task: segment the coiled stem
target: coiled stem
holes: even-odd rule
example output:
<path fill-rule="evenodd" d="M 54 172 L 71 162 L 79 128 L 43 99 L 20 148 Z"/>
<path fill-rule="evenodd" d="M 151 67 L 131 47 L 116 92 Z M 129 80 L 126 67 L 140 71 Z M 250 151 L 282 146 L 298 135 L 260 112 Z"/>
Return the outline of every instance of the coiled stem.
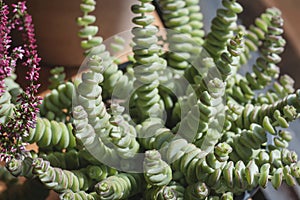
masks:
<path fill-rule="evenodd" d="M 136 61 L 134 68 L 134 72 L 136 79 L 134 83 L 134 87 L 138 89 L 136 89 L 137 98 L 135 103 L 139 112 L 138 120 L 142 121 L 150 117 L 162 117 L 164 109 L 164 106 L 158 93 L 159 79 L 159 72 L 165 69 L 166 65 L 166 61 L 162 58 L 158 57 L 161 50 L 160 46 L 157 45 L 158 39 L 156 35 L 158 29 L 154 26 L 150 24 L 154 21 L 154 17 L 146 13 L 152 12 L 154 10 L 154 6 L 150 4 L 151 0 L 140 0 L 141 4 L 139 5 L 137 4 L 132 6 L 132 11 L 136 14 L 141 14 L 138 16 L 133 18 L 133 21 L 137 26 L 132 29 L 134 46 L 133 47 L 134 57 Z"/>
<path fill-rule="evenodd" d="M 73 170 L 78 169 L 87 165 L 87 161 L 82 158 L 81 153 L 74 149 L 72 149 L 66 152 L 51 152 L 45 153 L 41 152 L 39 153 L 39 157 L 50 162 L 51 166 L 60 168 L 65 169 Z"/>
<path fill-rule="evenodd" d="M 243 34 L 244 33 L 240 32 L 239 33 L 229 40 L 228 45 L 227 43 L 226 50 L 220 55 L 220 59 L 216 62 L 216 66 L 219 70 L 223 79 L 223 80 L 227 80 L 230 75 L 233 76 L 237 73 L 239 67 L 239 61 L 241 53 L 243 50 Z"/>
<path fill-rule="evenodd" d="M 238 112 L 238 118 L 233 124 L 236 125 L 232 128 L 248 129 L 251 123 L 256 123 L 260 125 L 267 131 L 272 134 L 276 134 L 275 127 L 279 126 L 286 129 L 289 125 L 287 123 L 293 120 L 298 116 L 299 104 L 299 95 L 300 91 L 297 91 L 296 94 L 292 94 L 288 96 L 282 100 L 277 101 L 271 105 L 264 104 L 261 106 L 253 106 L 252 104 L 248 104 L 243 108 L 238 111 L 240 109 L 237 107 L 231 106 L 232 112 Z"/>
<path fill-rule="evenodd" d="M 192 38 L 191 32 L 194 28 L 192 27 L 191 12 L 196 16 L 195 12 L 198 10 L 193 9 L 193 2 L 188 2 L 181 0 L 177 1 L 173 0 L 172 1 L 166 0 L 159 0 L 160 6 L 163 10 L 163 17 L 166 27 L 170 29 L 167 33 L 167 40 L 169 44 L 169 48 L 170 52 L 167 53 L 167 60 L 169 66 L 175 69 L 177 74 L 182 75 L 183 71 L 191 67 L 192 59 L 193 54 L 197 56 L 197 52 L 199 53 L 200 48 L 195 48 L 197 42 L 196 38 Z M 196 22 L 194 25 L 197 26 Z M 193 20 L 194 22 L 197 20 Z"/>
<path fill-rule="evenodd" d="M 144 168 L 145 172 L 144 173 L 145 178 L 148 184 L 149 184 L 153 186 L 162 186 L 166 185 L 171 181 L 172 177 L 172 171 L 169 165 L 161 159 L 161 156 L 159 152 L 155 150 L 149 150 L 145 152 Z"/>
<path fill-rule="evenodd" d="M 288 75 L 284 75 L 280 77 L 279 81 L 276 81 L 274 82 L 272 87 L 268 92 L 259 94 L 257 98 L 256 102 L 260 104 L 270 104 L 274 103 L 279 100 L 291 94 L 295 91 L 294 86 L 295 81 L 289 76 Z"/>
<path fill-rule="evenodd" d="M 137 125 L 136 128 L 140 144 L 146 149 L 160 149 L 168 145 L 169 141 L 170 143 L 174 136 L 174 135 L 171 131 L 171 130 L 165 127 L 162 120 L 159 118 L 151 118 L 146 120 L 141 124 Z"/>
<path fill-rule="evenodd" d="M 27 137 L 24 138 L 24 141 L 31 143 L 32 143 L 36 142 L 39 146 L 41 148 L 47 148 L 45 149 L 54 148 L 60 150 L 68 148 L 69 149 L 73 148 L 76 146 L 76 142 L 75 138 L 73 134 L 73 128 L 72 124 L 68 123 L 69 124 L 65 124 L 61 122 L 57 122 L 53 120 L 51 121 L 45 118 L 37 118 L 37 123 L 35 129 L 31 129 Z"/>
<path fill-rule="evenodd" d="M 114 104 L 111 107 L 112 113 L 113 115 L 110 121 L 114 126 L 113 127 L 110 131 L 109 136 L 116 149 L 121 157 L 125 159 L 131 158 L 135 156 L 135 155 L 138 151 L 140 146 L 136 139 L 136 131 L 133 126 L 129 125 L 129 123 L 124 119 L 122 115 L 121 115 L 124 109 L 124 108 L 118 105 Z"/>
<path fill-rule="evenodd" d="M 127 121 L 125 121 L 121 115 L 123 111 L 123 107 L 112 105 L 112 110 L 116 113 L 112 116 L 108 113 L 104 103 L 101 96 L 102 88 L 98 85 L 103 81 L 103 77 L 101 73 L 103 69 L 101 64 L 103 63 L 100 58 L 96 56 L 92 56 L 88 64 L 91 70 L 82 74 L 82 82 L 78 86 L 78 91 L 79 95 L 77 104 L 80 105 L 76 107 L 78 112 L 78 116 L 87 115 L 88 119 L 87 123 L 92 126 L 88 129 L 93 129 L 97 135 L 101 137 L 103 144 L 112 143 L 115 149 L 120 156 L 124 158 L 128 158 L 133 157 L 140 147 L 135 138 L 136 135 L 135 130 Z M 81 121 L 74 120 L 75 125 Z M 104 147 L 109 151 L 111 151 L 108 147 Z M 129 146 L 124 146 L 124 144 L 129 144 Z M 79 135 L 81 134 L 77 134 L 78 137 L 83 137 Z M 85 120 L 84 117 L 80 119 Z M 95 137 L 90 135 L 89 137 Z"/>
<path fill-rule="evenodd" d="M 29 178 L 29 179 L 33 177 L 32 170 L 32 158 L 28 157 L 23 158 L 25 159 L 18 159 L 14 158 L 7 163 L 6 162 L 6 167 L 9 172 L 16 177 L 19 176 L 23 176 Z"/>
<path fill-rule="evenodd" d="M 119 174 L 112 176 L 111 176 L 95 185 L 95 189 L 97 193 L 100 197 L 100 199 L 114 200 L 115 199 L 125 199 L 130 197 L 140 192 L 144 189 L 144 185 L 141 174 L 137 174 L 121 173 L 123 174 Z"/>
<path fill-rule="evenodd" d="M 189 141 L 193 142 L 204 151 L 208 150 L 208 147 L 214 146 L 222 135 L 220 130 L 218 127 L 223 125 L 225 118 L 223 111 L 224 106 L 223 97 L 225 90 L 225 83 L 217 78 L 210 78 L 210 72 L 205 78 L 201 78 L 197 83 L 196 90 L 197 98 L 194 94 L 190 94 L 185 100 L 180 102 L 181 104 L 181 110 L 183 110 L 180 117 L 183 116 L 181 120 L 172 131 L 181 133 L 181 136 Z"/>
<path fill-rule="evenodd" d="M 55 168 L 51 167 L 49 162 L 44 160 L 40 158 L 35 158 L 37 159 L 34 159 L 32 164 L 33 168 L 33 173 L 36 174 L 44 185 L 50 189 L 52 189 L 60 193 L 65 191 L 69 189 L 75 192 L 77 192 L 81 190 L 86 191 L 89 187 L 89 182 L 86 176 L 82 172 L 78 171 L 74 171 L 72 172 L 67 170 L 63 170 L 59 168 Z"/>
<path fill-rule="evenodd" d="M 68 190 L 66 191 L 60 195 L 60 199 L 63 200 L 100 200 L 100 198 L 95 192 L 89 193 L 83 192 L 85 191 L 73 192 L 72 190 Z"/>
<path fill-rule="evenodd" d="M 232 134 L 228 139 L 226 142 L 232 147 L 233 151 L 230 155 L 231 160 L 235 161 L 236 162 L 239 160 L 243 160 L 244 162 L 248 162 L 251 158 L 255 150 L 259 149 L 261 148 L 263 144 L 267 142 L 267 135 L 263 127 L 260 126 L 256 124 L 251 124 L 250 126 L 250 130 L 244 130 L 237 134 Z"/>
<path fill-rule="evenodd" d="M 255 20 L 254 24 L 250 25 L 249 29 L 245 30 L 245 28 L 240 25 L 239 24 L 239 29 L 241 29 L 244 33 L 245 31 L 245 47 L 240 60 L 241 65 L 246 64 L 251 57 L 251 52 L 255 51 L 259 50 L 258 49 L 262 44 L 262 40 L 266 39 L 265 38 L 265 34 L 267 33 L 268 29 L 272 16 L 278 16 L 282 13 L 276 8 L 268 8 L 267 10 L 258 17 Z"/>
<path fill-rule="evenodd" d="M 283 33 L 282 26 L 283 21 L 279 12 L 277 15 L 274 10 L 274 14 L 268 14 L 269 18 L 264 19 L 268 21 L 258 21 L 257 23 L 264 27 L 264 36 L 261 40 L 262 44 L 261 47 L 261 51 L 262 55 L 258 58 L 253 66 L 253 73 L 247 72 L 244 78 L 238 75 L 231 80 L 231 85 L 229 86 L 228 93 L 230 97 L 240 102 L 248 102 L 254 99 L 254 90 L 259 90 L 265 88 L 269 84 L 276 78 L 278 78 L 279 73 L 279 69 L 276 65 L 281 59 L 279 54 L 283 52 L 285 41 L 281 35 Z"/>
<path fill-rule="evenodd" d="M 64 84 L 64 81 L 66 77 L 66 75 L 64 71 L 64 67 L 56 67 L 52 69 L 51 68 L 50 72 L 52 76 L 49 79 L 50 83 L 51 84 L 47 87 L 52 90 L 53 89 L 57 88 L 60 84 Z"/>
<path fill-rule="evenodd" d="M 183 200 L 184 198 L 184 196 L 185 188 L 177 183 L 173 181 L 169 184 L 169 185 L 161 187 L 151 187 L 146 189 L 145 194 L 145 199 L 147 200 L 151 200 L 155 199 L 160 200 Z"/>
<path fill-rule="evenodd" d="M 232 161 L 225 160 L 216 162 L 218 157 L 211 154 L 204 154 L 204 152 L 182 139 L 179 139 L 172 142 L 166 152 L 166 158 L 176 170 L 180 170 L 191 183 L 199 181 L 204 183 L 210 187 L 215 193 L 222 194 L 230 191 L 234 193 L 240 193 L 246 190 L 250 190 L 259 185 L 266 188 L 267 181 L 273 176 L 273 169 L 271 172 L 271 165 L 268 158 L 265 163 L 258 164 L 255 160 L 251 160 L 245 163 L 240 160 L 235 163 Z M 289 162 L 289 156 L 285 156 L 285 162 L 284 167 L 287 175 L 285 176 L 287 181 L 291 181 L 293 176 L 297 179 L 300 173 L 296 172 L 291 173 L 296 170 L 289 170 L 288 166 L 292 165 L 294 169 L 298 168 L 293 164 L 289 164 L 294 162 L 294 158 Z M 226 152 L 230 154 L 230 151 Z"/>
<path fill-rule="evenodd" d="M 115 175 L 119 172 L 116 171 L 116 169 L 111 168 L 105 165 L 89 165 L 86 169 L 86 173 L 89 178 L 94 181 L 98 182 L 103 180 L 107 178 L 108 176 Z"/>
<path fill-rule="evenodd" d="M 241 12 L 242 12 L 243 9 L 239 3 L 238 3 L 234 0 L 223 0 L 222 3 L 225 8 L 221 8 L 217 10 L 217 15 L 212 21 L 211 32 L 209 32 L 207 36 L 203 45 L 203 46 L 217 62 L 218 58 L 219 59 L 222 53 L 226 48 L 226 45 L 229 39 L 233 37 L 234 32 L 237 28 L 237 14 Z"/>
<path fill-rule="evenodd" d="M 206 199 L 207 196 L 208 198 L 209 192 L 209 191 L 206 185 L 203 183 L 197 182 L 199 183 L 192 184 L 194 185 L 189 185 L 185 191 L 185 198 L 188 199 L 193 200 L 202 199 Z"/>
<path fill-rule="evenodd" d="M 49 93 L 45 96 L 41 105 L 39 106 L 42 118 L 43 117 L 45 117 L 50 120 L 55 120 L 64 122 L 70 120 L 70 115 L 72 104 L 72 99 L 74 94 L 75 96 L 75 87 L 73 83 L 71 82 L 65 82 L 67 83 L 58 84 L 60 85 L 56 88 L 55 88 Z"/>
<path fill-rule="evenodd" d="M 200 46 L 204 43 L 204 36 L 205 34 L 203 28 L 204 25 L 202 19 L 203 21 L 203 14 L 201 13 L 200 6 L 199 7 L 200 1 L 198 0 L 187 0 L 186 3 L 186 7 L 189 11 L 189 17 L 190 19 L 188 23 L 191 26 L 192 30 L 190 31 L 192 38 L 193 36 L 193 42 L 194 40 L 196 44 Z"/>
<path fill-rule="evenodd" d="M 91 25 L 96 21 L 96 17 L 89 13 L 95 10 L 96 0 L 82 0 L 82 5 L 81 3 L 80 8 L 84 15 L 77 19 L 77 24 L 84 27 L 78 33 L 79 37 L 85 39 L 81 43 L 81 47 L 86 50 L 85 54 L 90 56 L 95 55 L 99 56 L 103 61 L 104 70 L 103 74 L 104 78 L 104 82 L 102 83 L 103 87 L 103 99 L 110 98 L 115 86 L 120 80 L 124 85 L 128 85 L 128 79 L 123 77 L 123 72 L 118 69 L 118 65 L 114 61 L 114 59 L 106 49 L 106 45 L 102 44 L 103 40 L 102 37 L 96 36 L 99 28 L 97 26 Z"/>
<path fill-rule="evenodd" d="M 281 35 L 283 32 L 282 28 L 283 24 L 283 19 L 279 16 L 273 16 L 271 19 L 270 24 L 261 48 L 262 56 L 256 60 L 256 64 L 253 67 L 253 72 L 251 75 L 249 72 L 245 75 L 251 89 L 262 89 L 274 79 L 279 77 L 279 68 L 275 65 L 281 61 L 279 54 L 283 52 L 284 48 L 285 42 Z"/>
<path fill-rule="evenodd" d="M 88 120 L 87 118 L 88 116 L 86 112 L 82 106 L 76 106 L 73 111 L 74 123 L 76 128 L 76 132 L 75 133 L 76 137 L 83 145 L 88 151 L 88 155 L 91 159 L 96 161 L 97 165 L 98 163 L 99 165 L 101 158 L 107 161 L 109 160 L 112 164 L 117 164 L 115 163 L 119 161 L 119 157 L 115 149 L 107 147 L 101 138 L 99 134 L 96 134 L 93 127 L 89 124 L 88 125 Z M 100 157 L 96 157 L 94 160 L 93 157 L 94 156 L 102 156 Z M 91 155 L 92 152 L 92 156 Z"/>

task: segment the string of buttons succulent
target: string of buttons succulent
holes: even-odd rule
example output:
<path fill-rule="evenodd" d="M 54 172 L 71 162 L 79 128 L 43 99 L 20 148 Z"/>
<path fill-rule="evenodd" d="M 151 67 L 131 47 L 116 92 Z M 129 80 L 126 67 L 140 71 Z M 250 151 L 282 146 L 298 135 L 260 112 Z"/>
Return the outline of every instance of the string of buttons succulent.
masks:
<path fill-rule="evenodd" d="M 86 58 L 75 80 L 66 80 L 63 66 L 52 69 L 48 94 L 42 99 L 37 95 L 39 71 L 39 61 L 32 19 L 27 10 L 25 2 L 8 5 L 0 0 L 0 155 L 6 166 L 0 166 L 0 178 L 6 185 L 6 190 L 0 192 L 0 199 L 45 199 L 51 190 L 55 191 L 61 199 L 84 200 L 106 200 L 131 199 L 164 200 L 183 199 L 228 200 L 240 197 L 246 192 L 266 187 L 269 181 L 276 190 L 284 182 L 290 186 L 300 183 L 300 164 L 296 153 L 288 148 L 292 137 L 288 129 L 290 123 L 300 116 L 300 90 L 294 90 L 294 80 L 289 75 L 280 75 L 279 65 L 286 42 L 283 36 L 283 20 L 279 9 L 269 8 L 254 20 L 253 25 L 246 27 L 236 21 L 243 8 L 236 0 L 222 0 L 222 7 L 217 10 L 209 32 L 203 30 L 203 17 L 198 0 L 156 0 L 139 0 L 130 8 L 135 15 L 132 21 L 134 26 L 130 32 L 130 42 L 117 35 L 114 43 L 108 46 L 98 34 L 99 28 L 93 25 L 97 18 L 91 13 L 96 9 L 96 0 L 82 0 L 79 6 L 83 15 L 76 20 L 80 29 L 78 33 Z M 16 81 L 15 69 L 17 67 L 28 67 L 27 79 L 30 85 L 23 90 Z M 11 33 L 13 29 L 24 32 L 23 44 L 17 47 L 13 46 Z M 129 46 L 128 60 L 119 59 L 110 49 L 122 51 L 127 41 Z M 153 25 L 155 6 L 159 7 L 164 28 Z M 36 144 L 39 150 L 28 150 L 27 144 Z M 251 71 L 244 73 L 240 72 L 244 66 L 251 66 Z M 27 179 L 22 182 L 18 181 L 21 176 Z M 249 60 L 256 55 L 254 63 Z"/>

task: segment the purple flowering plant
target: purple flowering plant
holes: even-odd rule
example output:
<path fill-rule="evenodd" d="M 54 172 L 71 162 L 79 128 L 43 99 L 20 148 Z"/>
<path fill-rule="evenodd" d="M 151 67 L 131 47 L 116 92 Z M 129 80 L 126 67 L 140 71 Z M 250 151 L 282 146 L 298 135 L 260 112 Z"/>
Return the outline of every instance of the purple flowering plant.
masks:
<path fill-rule="evenodd" d="M 1 122 L 0 127 L 0 159 L 6 161 L 10 160 L 12 156 L 16 155 L 24 150 L 24 142 L 21 138 L 27 136 L 30 129 L 35 127 L 37 113 L 39 112 L 38 106 L 41 100 L 41 97 L 37 96 L 39 85 L 37 83 L 39 76 L 39 65 L 40 59 L 37 52 L 37 48 L 34 30 L 34 26 L 32 22 L 32 18 L 27 11 L 26 2 L 24 1 L 13 4 L 10 7 L 1 0 L 0 3 L 0 96 L 6 92 L 8 85 L 5 84 L 5 79 L 11 77 L 17 65 L 28 68 L 26 78 L 30 84 L 17 96 L 16 105 L 12 105 L 11 113 L 5 123 Z M 21 32 L 23 41 L 22 45 L 14 47 L 12 47 L 12 38 L 11 34 L 14 29 Z"/>

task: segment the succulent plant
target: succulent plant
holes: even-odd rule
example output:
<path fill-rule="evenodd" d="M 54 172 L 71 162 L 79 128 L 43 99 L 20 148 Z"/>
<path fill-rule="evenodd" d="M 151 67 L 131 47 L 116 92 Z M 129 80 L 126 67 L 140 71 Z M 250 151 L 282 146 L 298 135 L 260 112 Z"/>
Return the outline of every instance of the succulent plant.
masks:
<path fill-rule="evenodd" d="M 290 123 L 299 117 L 300 109 L 300 91 L 293 88 L 294 81 L 287 75 L 280 76 L 278 64 L 281 60 L 280 54 L 284 51 L 283 22 L 280 11 L 275 8 L 270 8 L 256 18 L 254 24 L 247 28 L 237 22 L 239 13 L 244 10 L 236 0 L 222 0 L 223 7 L 218 9 L 216 17 L 212 20 L 211 29 L 208 33 L 204 32 L 199 0 L 140 0 L 130 8 L 136 16 L 132 20 L 135 26 L 131 31 L 132 37 L 131 52 L 123 68 L 118 66 L 120 60 L 111 53 L 102 38 L 97 35 L 99 28 L 93 24 L 97 18 L 90 13 L 95 10 L 96 0 L 82 0 L 80 8 L 84 15 L 76 20 L 81 28 L 77 35 L 82 39 L 81 45 L 87 56 L 79 78 L 74 81 L 64 81 L 65 76 L 62 67 L 52 71 L 50 91 L 43 99 L 37 110 L 36 103 L 29 109 L 19 109 L 31 105 L 28 100 L 34 99 L 35 90 L 26 89 L 23 101 L 15 101 L 17 94 L 24 94 L 23 90 L 16 84 L 13 74 L 1 63 L 0 70 L 1 86 L 0 84 L 1 158 L 6 161 L 6 169 L 15 176 L 25 176 L 30 184 L 43 185 L 44 196 L 49 189 L 59 193 L 61 199 L 105 199 L 109 200 L 126 199 L 156 199 L 160 200 L 177 199 L 223 199 L 233 199 L 237 196 L 260 187 L 265 187 L 270 180 L 275 189 L 279 188 L 283 181 L 292 186 L 300 182 L 300 164 L 296 153 L 288 149 L 288 145 L 292 138 L 287 129 Z M 23 3 L 14 6 L 18 11 L 16 15 L 27 20 L 24 26 L 32 33 L 32 28 L 28 23 L 28 16 Z M 162 21 L 165 27 L 163 32 L 153 24 L 155 19 L 151 12 L 155 11 L 155 6 L 159 6 Z M 10 185 L 17 184 L 15 179 L 8 175 L 4 168 L 0 168 L 1 178 Z M 1 22 L 9 24 L 7 20 L 7 6 L 0 0 L 0 12 Z M 31 82 L 34 87 L 36 73 L 35 68 L 39 60 L 31 57 Z M 111 48 L 122 51 L 125 40 L 118 36 Z M 2 57 L 8 59 L 7 41 L 0 40 Z M 38 152 L 24 150 L 25 143 L 36 143 L 39 148 Z M 9 131 L 13 123 L 17 124 L 14 119 L 28 124 Z M 251 65 L 252 69 L 244 74 L 239 71 L 246 64 Z M 1 32 L 6 38 L 10 29 L 2 25 Z M 254 51 L 258 55 L 254 63 L 249 62 Z M 30 117 L 26 111 L 38 113 Z M 36 55 L 35 48 L 31 48 L 31 54 Z M 33 43 L 32 34 L 28 34 Z M 25 183 L 22 188 L 29 188 Z M 10 83 L 14 83 L 10 89 Z"/>

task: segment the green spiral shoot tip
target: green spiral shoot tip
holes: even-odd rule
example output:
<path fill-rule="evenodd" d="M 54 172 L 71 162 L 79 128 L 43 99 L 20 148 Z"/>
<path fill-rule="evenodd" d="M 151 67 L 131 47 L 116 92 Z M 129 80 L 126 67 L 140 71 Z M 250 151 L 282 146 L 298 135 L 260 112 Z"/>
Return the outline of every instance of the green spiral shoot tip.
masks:
<path fill-rule="evenodd" d="M 209 191 L 208 190 L 207 186 L 203 183 L 198 183 L 197 186 L 198 193 L 200 198 L 204 198 L 207 197 Z"/>
<path fill-rule="evenodd" d="M 98 192 L 100 193 L 101 192 L 105 192 L 109 190 L 110 188 L 109 184 L 105 182 L 102 183 L 101 182 L 97 188 Z"/>
<path fill-rule="evenodd" d="M 164 199 L 169 200 L 169 199 L 173 199 L 174 198 L 175 200 L 176 196 L 176 195 L 174 191 L 173 190 L 173 189 L 166 187 L 163 192 Z"/>

